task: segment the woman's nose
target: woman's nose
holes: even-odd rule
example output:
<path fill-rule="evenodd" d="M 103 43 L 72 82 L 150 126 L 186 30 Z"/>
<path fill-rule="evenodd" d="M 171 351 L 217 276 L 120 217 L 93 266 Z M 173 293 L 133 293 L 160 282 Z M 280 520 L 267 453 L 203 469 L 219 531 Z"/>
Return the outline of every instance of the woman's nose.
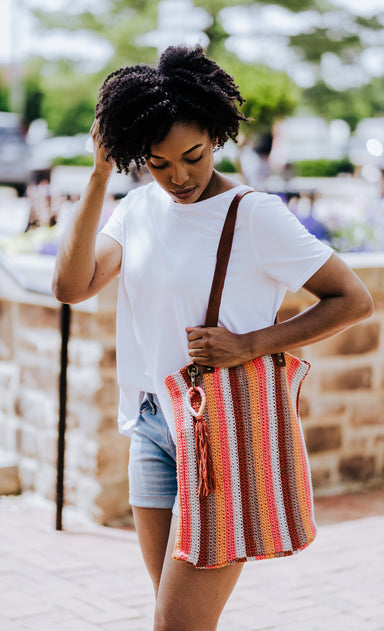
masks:
<path fill-rule="evenodd" d="M 188 181 L 189 177 L 187 170 L 184 166 L 180 165 L 176 166 L 175 166 L 171 174 L 170 180 L 172 184 L 174 184 L 178 186 L 182 186 L 184 184 Z"/>

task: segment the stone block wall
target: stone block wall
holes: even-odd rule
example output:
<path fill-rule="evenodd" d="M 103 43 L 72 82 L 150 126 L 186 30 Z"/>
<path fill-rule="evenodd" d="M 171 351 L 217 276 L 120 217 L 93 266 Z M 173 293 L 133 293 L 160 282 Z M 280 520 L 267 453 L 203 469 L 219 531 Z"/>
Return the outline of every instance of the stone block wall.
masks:
<path fill-rule="evenodd" d="M 71 308 L 71 332 L 68 350 L 66 442 L 65 459 L 65 503 L 74 505 L 97 522 L 113 524 L 130 520 L 127 473 L 129 440 L 118 433 L 116 421 L 118 398 L 115 364 L 115 324 L 116 282 L 88 303 Z M 12 454 L 19 470 L 20 487 L 22 491 L 30 490 L 54 501 L 56 497 L 57 453 L 59 402 L 58 385 L 59 381 L 61 340 L 60 326 L 61 306 L 52 298 L 41 300 L 39 296 L 19 294 L 0 298 L 0 452 Z"/>
<path fill-rule="evenodd" d="M 372 293 L 375 303 L 375 313 L 370 319 L 330 339 L 293 352 L 308 360 L 312 366 L 302 388 L 301 416 L 309 453 L 316 495 L 338 493 L 383 483 L 384 475 L 384 267 L 367 267 L 356 270 Z M 115 367 L 115 320 L 116 282 L 96 298 L 72 308 L 71 332 L 69 350 L 65 476 L 65 503 L 73 505 L 100 523 L 117 524 L 129 520 L 127 468 L 129 439 L 118 434 L 116 419 L 118 400 Z M 15 289 L 4 291 L 4 276 L 0 276 L 0 451 L 12 454 L 19 468 L 21 490 L 32 490 L 45 497 L 55 500 L 58 414 L 58 381 L 60 366 L 60 306 L 53 298 L 28 295 Z M 288 294 L 281 310 L 281 318 L 288 317 L 311 305 L 310 294 L 301 290 L 296 295 Z"/>
<path fill-rule="evenodd" d="M 384 268 L 362 268 L 355 271 L 370 290 L 375 304 L 375 310 L 372 317 L 329 339 L 293 352 L 311 362 L 311 370 L 302 387 L 300 413 L 309 454 L 314 488 L 317 495 L 334 494 L 383 484 L 384 480 L 384 304 L 383 300 L 384 280 Z M 311 297 L 301 289 L 296 295 L 287 294 L 281 313 L 283 319 L 311 305 Z"/>

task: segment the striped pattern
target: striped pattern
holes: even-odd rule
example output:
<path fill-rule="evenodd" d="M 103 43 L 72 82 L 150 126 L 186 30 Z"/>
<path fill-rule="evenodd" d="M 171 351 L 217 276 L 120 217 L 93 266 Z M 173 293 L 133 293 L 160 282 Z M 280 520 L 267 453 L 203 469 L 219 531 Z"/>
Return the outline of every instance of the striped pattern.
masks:
<path fill-rule="evenodd" d="M 316 527 L 313 517 L 313 503 L 309 464 L 298 412 L 298 402 L 301 384 L 309 369 L 309 364 L 287 353 L 258 358 L 235 368 L 206 370 L 201 366 L 195 383 L 206 392 L 207 404 L 204 415 L 209 427 L 216 482 L 215 491 L 206 498 L 200 499 L 197 494 L 198 480 L 194 438 L 194 420 L 185 403 L 185 395 L 191 385 L 186 367 L 166 378 L 165 382 L 172 400 L 176 422 L 179 499 L 179 521 L 173 558 L 186 561 L 200 568 L 222 567 L 230 563 L 286 556 L 303 549 L 316 537 Z M 192 407 L 198 407 L 198 401 L 192 399 Z"/>

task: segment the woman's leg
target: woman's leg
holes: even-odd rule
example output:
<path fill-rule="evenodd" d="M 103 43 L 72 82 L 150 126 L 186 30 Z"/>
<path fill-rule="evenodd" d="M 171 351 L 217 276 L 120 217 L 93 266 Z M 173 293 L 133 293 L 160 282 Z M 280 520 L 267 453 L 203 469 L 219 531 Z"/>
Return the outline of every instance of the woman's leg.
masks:
<path fill-rule="evenodd" d="M 172 514 L 172 509 L 152 508 L 132 507 L 136 529 L 142 554 L 145 564 L 153 583 L 156 596 L 157 596 L 164 561 L 169 537 Z"/>
<path fill-rule="evenodd" d="M 173 516 L 167 549 L 162 570 L 156 605 L 154 631 L 214 631 L 217 627 L 218 621 L 222 611 L 240 575 L 243 564 L 239 563 L 216 569 L 196 569 L 190 564 L 172 559 L 172 553 L 175 541 L 177 518 Z"/>

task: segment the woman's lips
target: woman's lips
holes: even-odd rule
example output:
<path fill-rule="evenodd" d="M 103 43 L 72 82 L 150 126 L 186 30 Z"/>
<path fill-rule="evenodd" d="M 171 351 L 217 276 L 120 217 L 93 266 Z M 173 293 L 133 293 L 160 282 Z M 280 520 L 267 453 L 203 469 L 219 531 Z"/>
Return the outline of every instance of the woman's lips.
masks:
<path fill-rule="evenodd" d="M 196 189 L 196 186 L 194 187 L 179 191 L 171 191 L 173 196 L 180 200 L 185 200 L 191 198 L 194 193 Z"/>

